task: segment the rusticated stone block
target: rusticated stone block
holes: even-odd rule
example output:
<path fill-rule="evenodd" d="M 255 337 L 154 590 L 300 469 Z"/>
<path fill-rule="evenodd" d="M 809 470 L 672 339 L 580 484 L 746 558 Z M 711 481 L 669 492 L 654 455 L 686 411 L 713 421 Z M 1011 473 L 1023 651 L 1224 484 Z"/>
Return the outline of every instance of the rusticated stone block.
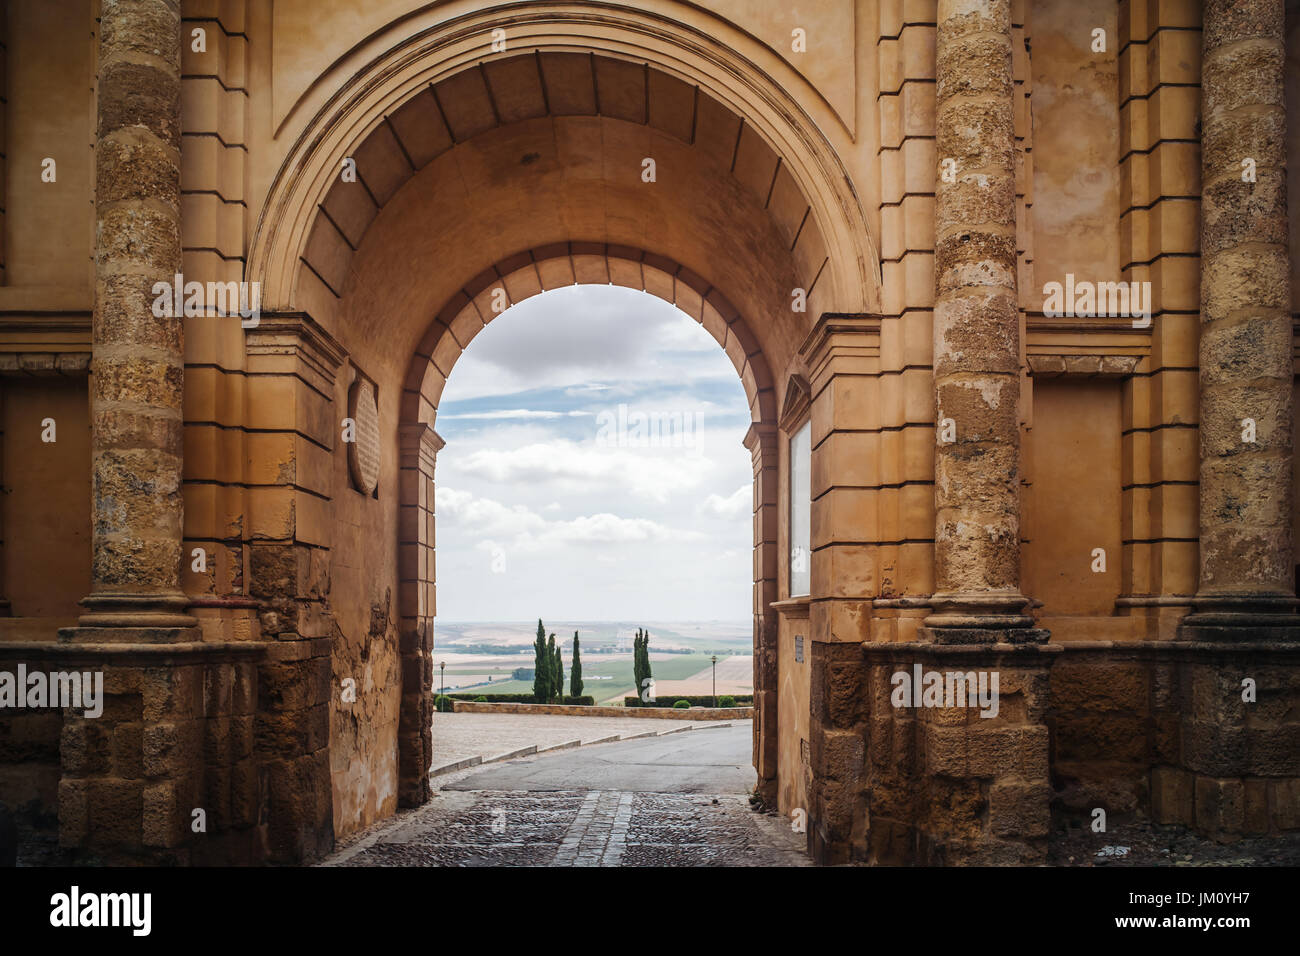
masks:
<path fill-rule="evenodd" d="M 60 737 L 59 750 L 63 772 L 67 775 L 81 777 L 104 772 L 108 765 L 108 758 L 104 726 L 93 720 L 73 718 L 64 723 Z"/>
<path fill-rule="evenodd" d="M 1270 828 L 1270 821 L 1268 803 L 1268 781 L 1257 779 L 1246 779 L 1244 783 L 1244 832 L 1250 834 L 1266 834 Z"/>
<path fill-rule="evenodd" d="M 90 825 L 90 809 L 89 780 L 66 778 L 59 781 L 58 790 L 59 841 L 62 847 L 76 847 L 84 844 L 88 836 Z"/>
<path fill-rule="evenodd" d="M 117 724 L 108 730 L 108 752 L 112 775 L 127 779 L 144 777 L 143 744 L 143 724 L 136 722 Z"/>
<path fill-rule="evenodd" d="M 144 846 L 167 848 L 179 847 L 184 841 L 189 810 L 181 806 L 177 784 L 173 781 L 164 781 L 143 788 L 142 796 L 143 818 L 142 834 Z"/>
<path fill-rule="evenodd" d="M 203 730 L 203 747 L 204 765 L 210 770 L 225 766 L 232 761 L 231 717 L 212 717 L 202 722 Z"/>
<path fill-rule="evenodd" d="M 329 658 L 310 658 L 306 660 L 273 664 L 263 664 L 258 670 L 258 695 L 262 710 L 282 709 L 287 710 L 309 707 L 328 702 L 330 698 L 331 666 Z"/>
<path fill-rule="evenodd" d="M 203 720 L 189 720 L 146 725 L 143 732 L 142 748 L 144 774 L 150 777 L 177 776 L 187 771 L 201 771 L 203 764 Z"/>
<path fill-rule="evenodd" d="M 1191 825 L 1194 821 L 1194 777 L 1189 772 L 1173 767 L 1163 766 L 1154 768 L 1151 773 L 1151 801 L 1152 817 L 1156 823 L 1168 825 Z"/>
<path fill-rule="evenodd" d="M 997 782 L 990 787 L 988 796 L 990 828 L 994 835 L 1028 840 L 1046 837 L 1050 827 L 1050 787 L 1044 782 L 1026 784 L 1017 782 Z"/>
<path fill-rule="evenodd" d="M 239 761 L 230 768 L 230 787 L 231 795 L 230 816 L 231 826 L 237 828 L 251 827 L 258 823 L 260 814 L 261 800 L 260 776 L 256 762 L 252 759 Z"/>
<path fill-rule="evenodd" d="M 236 716 L 248 716 L 256 713 L 258 704 L 257 691 L 257 665 L 249 663 L 239 663 L 234 665 L 233 674 L 231 713 Z"/>
<path fill-rule="evenodd" d="M 939 841 L 960 840 L 977 840 L 985 836 L 985 821 L 988 809 L 988 796 L 980 781 L 970 779 L 931 778 L 926 783 L 924 792 L 928 800 L 925 831 L 930 839 Z"/>
<path fill-rule="evenodd" d="M 230 754 L 233 761 L 243 760 L 252 755 L 254 746 L 256 718 L 252 715 L 243 715 L 230 718 Z"/>
<path fill-rule="evenodd" d="M 1145 709 L 1146 689 L 1146 670 L 1139 662 L 1103 663 L 1092 657 L 1078 662 L 1064 661 L 1053 668 L 1051 682 L 1052 705 L 1057 711 L 1116 712 L 1140 712 Z"/>
<path fill-rule="evenodd" d="M 188 666 L 147 668 L 142 672 L 141 683 L 143 706 L 142 716 L 145 721 L 154 721 L 191 718 L 201 716 L 204 712 L 204 698 L 203 667 L 196 665 Z"/>
<path fill-rule="evenodd" d="M 1198 831 L 1219 840 L 1241 835 L 1245 821 L 1245 789 L 1241 780 L 1232 778 L 1215 778 L 1198 775 L 1195 779 L 1195 824 Z"/>
<path fill-rule="evenodd" d="M 1048 769 L 1048 733 L 1046 727 L 996 727 L 981 729 L 976 725 L 949 727 L 927 725 L 924 730 L 925 768 L 927 774 L 959 778 L 972 777 L 991 778 L 1012 775 L 1032 780 L 1046 777 Z"/>
<path fill-rule="evenodd" d="M 132 848 L 140 846 L 143 823 L 143 782 L 112 778 L 91 778 L 86 783 L 86 797 L 89 809 L 89 824 L 85 840 L 91 846 Z"/>
<path fill-rule="evenodd" d="M 1277 726 L 1246 730 L 1248 753 L 1245 768 L 1246 772 L 1253 775 L 1268 777 L 1300 777 L 1300 724 L 1286 723 Z"/>
<path fill-rule="evenodd" d="M 833 726 L 843 729 L 851 727 L 861 722 L 865 717 L 864 673 L 866 669 L 861 663 L 837 663 L 828 665 L 828 692 L 827 699 L 828 715 Z"/>
<path fill-rule="evenodd" d="M 1184 766 L 1196 773 L 1213 776 L 1239 775 L 1245 773 L 1248 767 L 1247 735 L 1244 728 L 1222 724 L 1189 721 L 1184 723 L 1181 735 Z"/>
<path fill-rule="evenodd" d="M 1300 779 L 1268 781 L 1270 795 L 1271 817 L 1272 826 L 1281 831 L 1300 829 Z"/>
<path fill-rule="evenodd" d="M 862 778 L 865 752 L 863 736 L 855 732 L 827 731 L 822 736 L 822 771 L 832 779 L 850 786 L 859 786 Z"/>
<path fill-rule="evenodd" d="M 203 669 L 204 690 L 204 709 L 202 713 L 208 716 L 227 716 L 232 713 L 233 703 L 234 679 L 233 669 L 228 665 L 214 665 Z"/>

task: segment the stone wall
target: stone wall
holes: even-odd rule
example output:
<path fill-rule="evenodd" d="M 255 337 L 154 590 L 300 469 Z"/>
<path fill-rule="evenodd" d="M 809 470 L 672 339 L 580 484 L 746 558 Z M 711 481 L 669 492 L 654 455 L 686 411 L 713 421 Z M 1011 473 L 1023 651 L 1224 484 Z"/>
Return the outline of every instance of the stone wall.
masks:
<path fill-rule="evenodd" d="M 481 702 L 453 700 L 454 713 L 482 713 L 537 714 L 567 716 L 654 718 L 691 720 L 754 719 L 754 707 L 715 708 L 694 707 L 687 709 L 678 709 L 671 707 L 627 707 L 491 702 Z"/>

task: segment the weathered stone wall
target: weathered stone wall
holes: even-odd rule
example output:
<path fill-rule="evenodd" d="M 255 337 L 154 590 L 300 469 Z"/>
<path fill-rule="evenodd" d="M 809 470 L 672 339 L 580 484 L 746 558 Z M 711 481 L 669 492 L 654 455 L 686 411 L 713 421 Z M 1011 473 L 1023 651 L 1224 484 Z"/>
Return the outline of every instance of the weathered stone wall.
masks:
<path fill-rule="evenodd" d="M 499 285 L 513 302 L 569 282 L 617 282 L 664 297 L 701 322 L 735 363 L 754 412 L 755 766 L 762 794 L 788 814 L 807 805 L 810 843 L 820 860 L 1037 861 L 1049 807 L 1064 824 L 1097 808 L 1186 824 L 1218 837 L 1293 829 L 1297 816 L 1294 557 L 1294 320 L 1300 305 L 1300 219 L 1283 198 L 1300 176 L 1300 6 L 1283 0 L 820 3 L 795 9 L 655 0 L 606 10 L 602 23 L 539 19 L 525 42 L 505 7 L 223 0 L 7 4 L 0 372 L 4 373 L 5 588 L 7 638 L 51 637 L 89 593 L 88 617 L 60 643 L 113 667 L 114 702 L 102 723 L 27 714 L 0 719 L 0 784 L 36 825 L 61 786 L 66 849 L 105 860 L 307 860 L 353 829 L 426 798 L 434 575 L 432 427 L 446 376 L 492 313 L 487 296 Z M 998 718 L 888 704 L 888 674 L 917 662 L 946 667 L 965 655 L 1002 671 L 1004 701 Z M 152 315 L 148 285 L 180 268 L 194 280 L 243 278 L 267 284 L 258 328 L 205 314 L 178 322 Z M 788 601 L 788 437 L 806 420 L 813 429 L 812 594 Z M 1044 315 L 1043 285 L 1065 277 L 1152 283 L 1152 321 Z M 51 392 L 62 444 L 30 468 L 41 384 L 7 387 L 13 375 L 85 373 L 93 349 L 94 435 L 83 452 L 73 383 Z M 20 505 L 58 469 L 62 502 L 92 480 L 97 486 L 93 545 L 77 546 L 73 507 L 45 533 L 60 544 L 26 565 L 12 560 L 52 512 Z M 378 393 L 378 491 L 355 488 L 340 431 L 358 378 Z M 472 28 L 413 58 L 410 43 L 463 13 L 480 26 L 504 17 L 512 48 L 496 55 Z M 183 810 L 202 803 L 215 823 L 206 842 L 183 832 Z M 1066 650 L 994 650 L 995 640 L 1044 640 Z M 151 642 L 173 650 L 121 663 L 122 647 Z M 1261 425 L 1258 443 L 1237 441 L 1243 416 Z M 658 184 L 637 177 L 646 154 L 659 160 Z M 1242 181 L 1239 151 L 1249 148 L 1258 178 Z M 357 159 L 358 183 L 337 176 L 345 156 Z M 1258 703 L 1240 701 L 1243 678 L 1257 681 Z M 791 310 L 792 289 L 809 292 L 807 313 Z M 57 181 L 39 180 L 44 157 L 57 160 Z"/>

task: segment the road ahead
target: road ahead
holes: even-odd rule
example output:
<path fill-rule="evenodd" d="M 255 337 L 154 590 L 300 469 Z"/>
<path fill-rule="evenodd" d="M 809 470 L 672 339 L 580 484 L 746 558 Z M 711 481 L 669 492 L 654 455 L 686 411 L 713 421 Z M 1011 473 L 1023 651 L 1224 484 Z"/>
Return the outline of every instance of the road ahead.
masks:
<path fill-rule="evenodd" d="M 752 734 L 750 721 L 728 727 L 710 727 L 707 723 L 689 732 L 568 750 L 557 754 L 499 764 L 449 785 L 446 789 L 465 790 L 524 790 L 528 791 L 605 790 L 691 794 L 749 794 L 756 780 L 751 762 Z"/>
<path fill-rule="evenodd" d="M 803 835 L 792 833 L 788 822 L 776 816 L 754 813 L 747 801 L 755 777 L 750 763 L 751 729 L 748 721 L 737 726 L 698 729 L 683 733 L 579 748 L 508 762 L 472 772 L 444 785 L 428 805 L 401 817 L 327 860 L 325 865 L 510 866 L 728 866 L 807 865 Z"/>

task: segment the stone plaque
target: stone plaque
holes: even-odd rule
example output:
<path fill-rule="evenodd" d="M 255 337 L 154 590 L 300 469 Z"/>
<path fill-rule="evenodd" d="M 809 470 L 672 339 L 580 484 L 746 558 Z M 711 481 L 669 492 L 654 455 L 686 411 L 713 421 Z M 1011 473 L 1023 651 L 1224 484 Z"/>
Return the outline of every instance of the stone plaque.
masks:
<path fill-rule="evenodd" d="M 795 640 L 795 661 L 801 664 L 804 660 L 804 635 L 796 635 Z"/>
<path fill-rule="evenodd" d="M 348 463 L 351 480 L 357 490 L 368 496 L 373 495 L 377 487 L 380 465 L 380 443 L 377 401 L 373 385 L 367 380 L 359 377 L 352 385 L 349 393 L 348 414 L 355 424 L 355 441 L 348 443 Z"/>

